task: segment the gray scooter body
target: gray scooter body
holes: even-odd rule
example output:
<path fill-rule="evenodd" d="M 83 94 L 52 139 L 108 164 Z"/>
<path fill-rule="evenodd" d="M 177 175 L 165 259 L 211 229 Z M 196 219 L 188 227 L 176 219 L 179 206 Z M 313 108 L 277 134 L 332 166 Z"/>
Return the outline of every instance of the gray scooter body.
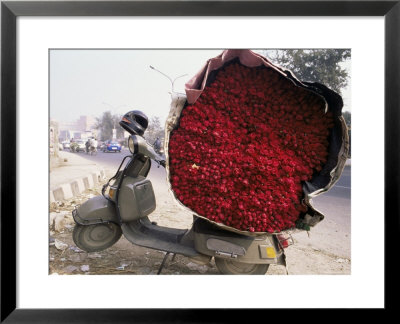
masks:
<path fill-rule="evenodd" d="M 116 175 L 114 183 L 110 187 L 115 193 L 112 198 L 106 195 L 95 197 L 89 200 L 73 211 L 75 222 L 80 225 L 92 225 L 106 223 L 112 223 L 120 226 L 125 237 L 133 244 L 153 249 L 184 255 L 192 258 L 205 257 L 209 259 L 213 257 L 250 264 L 285 264 L 285 255 L 276 238 L 271 234 L 256 237 L 243 235 L 220 229 L 206 220 L 194 216 L 193 226 L 189 229 L 178 229 L 159 226 L 148 219 L 148 215 L 156 209 L 156 202 L 151 182 L 146 178 L 151 166 L 151 159 L 141 154 L 134 155 L 124 169 Z M 143 145 L 139 140 L 136 145 Z"/>

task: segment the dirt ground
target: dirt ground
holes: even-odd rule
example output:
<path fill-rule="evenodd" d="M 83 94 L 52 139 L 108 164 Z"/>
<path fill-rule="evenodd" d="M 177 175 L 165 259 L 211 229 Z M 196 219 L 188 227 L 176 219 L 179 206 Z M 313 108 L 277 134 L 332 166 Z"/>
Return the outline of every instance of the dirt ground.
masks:
<path fill-rule="evenodd" d="M 101 184 L 96 187 L 75 198 L 62 202 L 52 203 L 50 207 L 49 274 L 83 274 L 88 275 L 109 274 L 113 275 L 118 274 L 157 274 L 166 252 L 153 250 L 133 245 L 122 236 L 118 242 L 107 250 L 99 252 L 87 253 L 76 247 L 72 238 L 74 224 L 71 213 L 75 205 L 81 204 L 89 198 L 101 194 Z M 335 275 L 349 275 L 351 270 L 350 252 L 341 246 L 342 239 L 336 228 L 336 224 L 331 221 L 325 220 L 310 232 L 310 236 L 305 232 L 293 234 L 294 244 L 285 249 L 288 275 Z M 192 221 L 192 214 L 182 209 L 175 204 L 170 194 L 162 184 L 153 184 L 158 207 L 149 217 L 151 221 L 155 221 L 159 225 L 180 228 L 190 228 Z M 219 273 L 213 260 L 207 264 L 198 264 L 186 257 L 177 254 L 173 259 L 170 254 L 161 273 L 165 275 L 192 274 L 214 275 Z M 287 275 L 285 267 L 280 265 L 271 265 L 266 275 Z"/>

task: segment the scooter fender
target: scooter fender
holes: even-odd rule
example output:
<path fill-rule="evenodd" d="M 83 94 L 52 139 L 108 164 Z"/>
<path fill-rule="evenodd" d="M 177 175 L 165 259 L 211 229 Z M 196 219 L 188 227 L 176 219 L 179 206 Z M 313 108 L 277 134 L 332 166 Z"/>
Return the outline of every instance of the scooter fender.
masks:
<path fill-rule="evenodd" d="M 100 195 L 92 198 L 88 200 L 84 203 L 73 210 L 72 214 L 75 222 L 81 225 L 89 225 L 105 223 L 110 223 L 120 224 L 117 214 L 115 205 L 104 197 Z"/>

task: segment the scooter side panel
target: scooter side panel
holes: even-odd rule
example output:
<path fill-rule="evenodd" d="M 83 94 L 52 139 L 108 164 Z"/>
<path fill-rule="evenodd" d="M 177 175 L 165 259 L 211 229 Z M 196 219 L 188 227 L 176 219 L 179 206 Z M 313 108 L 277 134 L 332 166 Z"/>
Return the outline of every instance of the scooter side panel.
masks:
<path fill-rule="evenodd" d="M 123 222 L 128 222 L 145 217 L 155 210 L 156 204 L 155 196 L 151 182 L 143 177 L 139 177 L 135 178 L 131 177 L 124 177 L 121 187 L 118 194 L 118 205 L 120 217 Z"/>
<path fill-rule="evenodd" d="M 265 238 L 258 240 L 256 239 L 249 242 L 236 238 L 221 237 L 208 234 L 195 233 L 195 249 L 200 253 L 211 256 L 231 259 L 235 261 L 252 264 L 283 264 L 282 262 L 283 253 L 273 243 L 269 238 Z M 273 256 L 269 256 L 268 253 L 271 248 L 274 253 Z M 237 253 L 241 249 L 245 250 L 244 253 Z"/>
<path fill-rule="evenodd" d="M 256 237 L 250 237 L 225 231 L 223 232 L 218 228 L 216 228 L 205 222 L 201 219 L 197 219 L 194 228 L 194 241 L 195 249 L 199 252 L 206 255 L 223 258 L 228 258 L 240 262 L 252 264 L 283 264 L 283 253 L 274 240 L 272 235 L 264 235 Z M 271 255 L 268 255 L 267 251 L 271 251 L 275 252 Z"/>
<path fill-rule="evenodd" d="M 72 214 L 75 222 L 81 225 L 88 225 L 113 222 L 114 223 L 119 224 L 118 218 L 114 204 L 106 199 L 102 196 L 97 196 L 88 200 L 73 211 Z"/>

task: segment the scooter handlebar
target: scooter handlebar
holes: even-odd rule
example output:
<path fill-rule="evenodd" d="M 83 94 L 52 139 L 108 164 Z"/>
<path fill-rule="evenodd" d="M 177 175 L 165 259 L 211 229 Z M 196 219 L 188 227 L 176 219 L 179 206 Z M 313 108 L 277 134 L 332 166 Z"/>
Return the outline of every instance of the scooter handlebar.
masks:
<path fill-rule="evenodd" d="M 128 141 L 128 146 L 131 153 L 136 154 L 141 154 L 150 158 L 161 164 L 161 165 L 165 167 L 165 165 L 166 161 L 164 160 L 162 156 L 158 155 L 154 150 L 152 146 L 148 144 L 144 138 L 140 136 L 136 135 L 131 135 Z"/>

